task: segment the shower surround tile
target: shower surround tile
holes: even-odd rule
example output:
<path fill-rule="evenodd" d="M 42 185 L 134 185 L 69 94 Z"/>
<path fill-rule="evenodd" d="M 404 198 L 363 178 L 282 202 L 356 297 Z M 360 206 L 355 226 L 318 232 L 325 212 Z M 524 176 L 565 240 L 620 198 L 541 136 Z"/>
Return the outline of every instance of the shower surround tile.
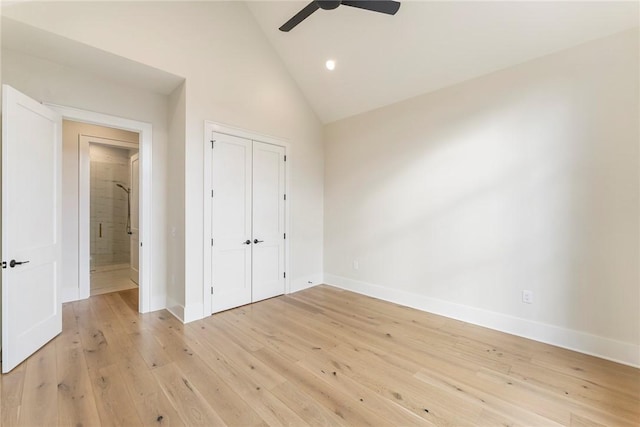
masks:
<path fill-rule="evenodd" d="M 91 144 L 90 149 L 90 234 L 91 268 L 112 264 L 130 263 L 130 239 L 126 231 L 127 217 L 127 193 L 116 185 L 121 184 L 126 188 L 130 188 L 129 165 L 129 151 L 125 149 Z"/>

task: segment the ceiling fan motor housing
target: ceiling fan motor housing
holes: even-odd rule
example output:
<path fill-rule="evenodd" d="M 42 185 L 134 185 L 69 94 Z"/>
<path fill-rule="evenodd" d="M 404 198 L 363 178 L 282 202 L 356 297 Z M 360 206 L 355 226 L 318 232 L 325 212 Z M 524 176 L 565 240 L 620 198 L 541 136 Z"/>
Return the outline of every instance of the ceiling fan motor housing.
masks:
<path fill-rule="evenodd" d="M 341 4 L 341 0 L 333 0 L 335 1 L 329 0 L 316 0 L 317 5 L 322 9 L 325 10 L 331 10 L 336 8 Z"/>

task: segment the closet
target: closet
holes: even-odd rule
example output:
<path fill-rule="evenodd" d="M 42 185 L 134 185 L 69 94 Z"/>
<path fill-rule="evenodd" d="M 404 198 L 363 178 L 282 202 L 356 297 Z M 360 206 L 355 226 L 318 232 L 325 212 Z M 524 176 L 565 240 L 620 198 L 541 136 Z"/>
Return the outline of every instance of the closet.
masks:
<path fill-rule="evenodd" d="M 286 274 L 285 269 L 285 244 L 286 240 L 285 219 L 286 194 L 285 189 L 285 147 L 215 132 L 212 132 L 211 147 L 211 210 L 211 308 L 213 313 L 276 296 L 285 293 Z"/>

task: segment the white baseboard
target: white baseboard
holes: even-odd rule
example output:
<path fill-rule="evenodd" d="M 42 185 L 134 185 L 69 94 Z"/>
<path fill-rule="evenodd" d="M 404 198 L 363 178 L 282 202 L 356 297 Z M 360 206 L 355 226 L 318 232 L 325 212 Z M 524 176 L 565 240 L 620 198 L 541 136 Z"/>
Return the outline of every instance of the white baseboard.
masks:
<path fill-rule="evenodd" d="M 198 320 L 203 318 L 203 304 L 189 304 L 183 305 L 178 303 L 167 296 L 166 298 L 167 300 L 166 309 L 183 323 L 188 323 L 193 321 Z"/>
<path fill-rule="evenodd" d="M 167 310 L 179 320 L 184 323 L 184 315 L 185 309 L 183 305 L 176 302 L 169 297 L 167 295 L 166 308 Z"/>
<path fill-rule="evenodd" d="M 631 366 L 640 367 L 640 346 L 578 331 L 508 315 L 454 303 L 417 294 L 385 287 L 325 273 L 324 278 L 326 284 L 398 304 L 496 330 L 598 357 Z"/>

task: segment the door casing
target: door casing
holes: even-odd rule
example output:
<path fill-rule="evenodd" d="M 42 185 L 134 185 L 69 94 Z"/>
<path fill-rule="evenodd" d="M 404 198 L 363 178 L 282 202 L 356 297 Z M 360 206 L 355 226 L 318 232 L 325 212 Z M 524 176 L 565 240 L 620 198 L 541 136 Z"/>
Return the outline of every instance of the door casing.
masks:
<path fill-rule="evenodd" d="M 131 131 L 139 134 L 140 181 L 139 185 L 140 195 L 139 223 L 140 227 L 140 261 L 139 265 L 140 271 L 139 294 L 139 312 L 144 313 L 157 309 L 164 308 L 152 303 L 151 293 L 152 275 L 152 267 L 151 263 L 154 244 L 152 230 L 153 221 L 152 212 L 152 125 L 149 123 L 127 119 L 119 117 L 61 105 L 44 103 L 50 108 L 62 115 L 63 119 L 90 124 Z"/>
<path fill-rule="evenodd" d="M 288 274 L 285 279 L 285 294 L 289 293 L 291 288 L 290 259 L 290 242 L 292 237 L 290 228 L 291 218 L 291 204 L 294 199 L 291 179 L 292 161 L 292 150 L 291 145 L 287 140 L 211 121 L 205 121 L 204 128 L 203 155 L 204 159 L 203 190 L 204 211 L 203 248 L 204 255 L 203 270 L 203 318 L 212 314 L 211 294 L 212 280 L 212 251 L 211 240 L 212 236 L 211 221 L 212 214 L 211 203 L 211 186 L 212 162 L 209 154 L 211 147 L 212 133 L 215 132 L 275 145 L 285 147 L 286 162 L 285 175 L 285 185 L 287 197 L 285 204 L 285 231 L 287 237 L 285 241 L 285 270 Z"/>

